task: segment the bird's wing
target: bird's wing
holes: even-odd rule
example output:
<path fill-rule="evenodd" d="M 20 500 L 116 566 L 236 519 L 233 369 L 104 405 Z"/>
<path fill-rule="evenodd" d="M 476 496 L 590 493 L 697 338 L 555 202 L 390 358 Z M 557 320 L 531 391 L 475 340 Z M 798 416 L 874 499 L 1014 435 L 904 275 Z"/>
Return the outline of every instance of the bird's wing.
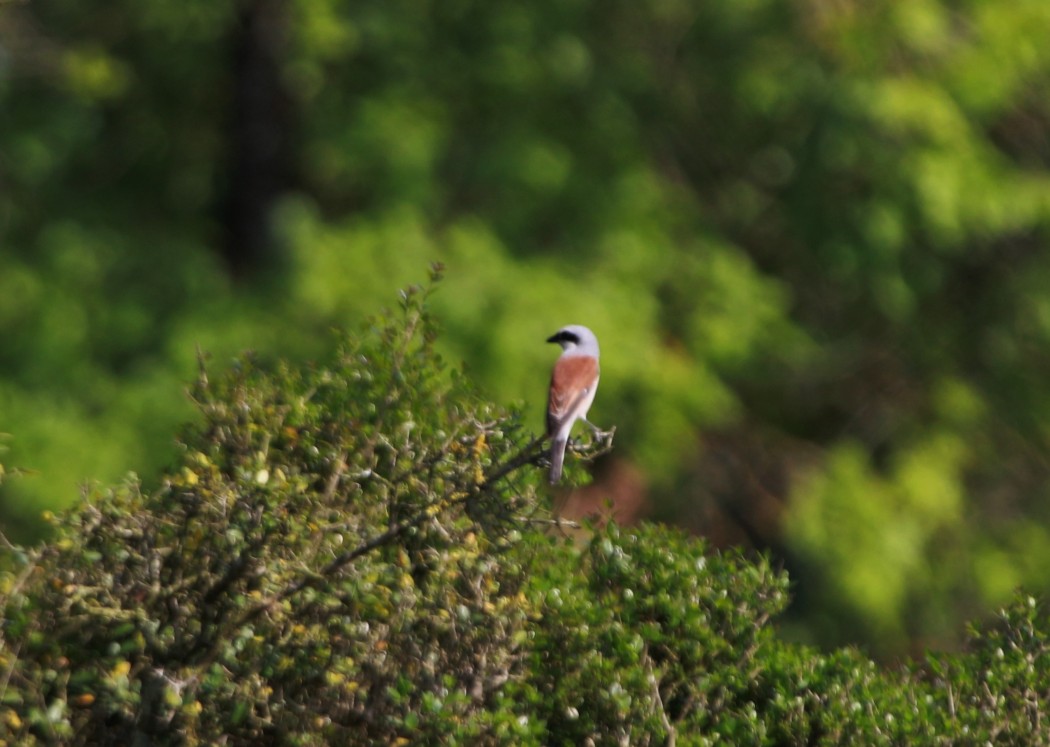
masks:
<path fill-rule="evenodd" d="M 580 404 L 588 397 L 597 381 L 599 373 L 598 361 L 590 356 L 570 356 L 559 358 L 552 373 L 548 406 L 547 421 L 548 435 L 554 435 L 568 418 L 575 418 Z"/>

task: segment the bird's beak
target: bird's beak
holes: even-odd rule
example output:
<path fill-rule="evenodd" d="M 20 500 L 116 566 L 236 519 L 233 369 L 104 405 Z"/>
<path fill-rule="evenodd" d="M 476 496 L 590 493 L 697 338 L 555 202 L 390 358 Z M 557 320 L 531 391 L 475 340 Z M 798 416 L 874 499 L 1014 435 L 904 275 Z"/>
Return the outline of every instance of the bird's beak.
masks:
<path fill-rule="evenodd" d="M 557 333 L 546 339 L 546 343 L 560 343 L 560 333 Z"/>

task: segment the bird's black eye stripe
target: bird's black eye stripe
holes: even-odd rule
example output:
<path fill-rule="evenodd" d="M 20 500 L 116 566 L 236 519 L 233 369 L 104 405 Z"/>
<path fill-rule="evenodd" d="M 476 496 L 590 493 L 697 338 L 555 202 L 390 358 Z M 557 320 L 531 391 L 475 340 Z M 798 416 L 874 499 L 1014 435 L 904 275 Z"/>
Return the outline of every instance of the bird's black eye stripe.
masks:
<path fill-rule="evenodd" d="M 547 342 L 554 343 L 560 343 L 567 342 L 579 345 L 580 343 L 580 339 L 578 335 L 569 331 L 561 330 L 554 335 L 547 339 Z"/>

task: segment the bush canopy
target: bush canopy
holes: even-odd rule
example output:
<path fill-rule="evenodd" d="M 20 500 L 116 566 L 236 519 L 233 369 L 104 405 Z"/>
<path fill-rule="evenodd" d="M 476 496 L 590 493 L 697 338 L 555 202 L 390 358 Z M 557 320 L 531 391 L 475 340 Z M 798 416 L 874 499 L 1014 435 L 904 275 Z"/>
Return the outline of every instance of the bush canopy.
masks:
<path fill-rule="evenodd" d="M 521 415 L 487 403 L 434 350 L 436 331 L 426 304 L 429 290 L 414 288 L 403 293 L 401 309 L 346 337 L 329 363 L 302 368 L 245 361 L 214 381 L 203 367 L 191 393 L 201 417 L 181 435 L 181 456 L 159 489 L 147 493 L 133 476 L 115 487 L 91 489 L 78 506 L 53 518 L 54 538 L 33 550 L 4 543 L 0 581 L 0 743 L 12 745 L 504 744 L 545 745 L 1046 744 L 1050 739 L 1050 628 L 1035 599 L 1022 596 L 996 620 L 973 632 L 965 654 L 931 656 L 907 667 L 881 668 L 852 648 L 825 653 L 778 639 L 774 623 L 788 602 L 789 579 L 765 559 L 709 550 L 702 541 L 653 523 L 634 528 L 569 526 L 552 518 L 541 444 Z M 609 446 L 577 443 L 568 474 L 579 476 L 579 461 Z"/>

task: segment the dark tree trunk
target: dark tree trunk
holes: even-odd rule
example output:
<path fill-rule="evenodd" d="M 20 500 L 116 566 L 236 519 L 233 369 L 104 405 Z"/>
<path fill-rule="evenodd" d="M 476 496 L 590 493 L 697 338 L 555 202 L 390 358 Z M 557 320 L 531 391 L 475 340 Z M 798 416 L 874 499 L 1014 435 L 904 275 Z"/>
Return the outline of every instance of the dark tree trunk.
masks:
<path fill-rule="evenodd" d="M 279 254 L 271 224 L 271 213 L 276 200 L 291 184 L 291 100 L 283 84 L 280 65 L 287 27 L 286 11 L 282 0 L 245 0 L 240 6 L 231 36 L 233 67 L 228 135 L 228 162 L 225 194 L 222 199 L 221 222 L 223 232 L 222 251 L 234 277 L 243 277 L 257 274 L 278 264 Z"/>

